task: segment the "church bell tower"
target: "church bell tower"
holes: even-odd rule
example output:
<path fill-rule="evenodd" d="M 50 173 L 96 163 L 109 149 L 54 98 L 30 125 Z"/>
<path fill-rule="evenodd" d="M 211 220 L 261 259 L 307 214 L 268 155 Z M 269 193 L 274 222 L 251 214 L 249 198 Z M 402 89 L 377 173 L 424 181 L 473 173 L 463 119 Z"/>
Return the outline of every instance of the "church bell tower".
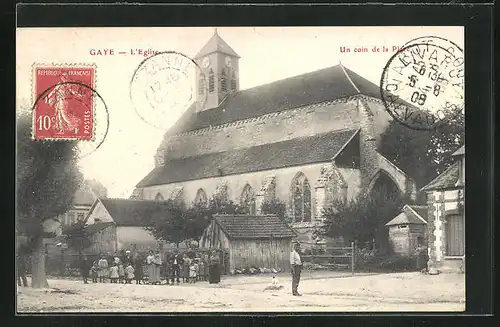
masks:
<path fill-rule="evenodd" d="M 198 111 L 206 110 L 218 107 L 228 94 L 239 91 L 239 55 L 220 37 L 215 27 L 213 36 L 210 39 L 194 58 L 194 59 L 203 72 L 198 72 L 196 87 L 197 97 L 197 101 L 200 105 Z M 206 93 L 206 101 L 202 103 L 204 99 Z"/>

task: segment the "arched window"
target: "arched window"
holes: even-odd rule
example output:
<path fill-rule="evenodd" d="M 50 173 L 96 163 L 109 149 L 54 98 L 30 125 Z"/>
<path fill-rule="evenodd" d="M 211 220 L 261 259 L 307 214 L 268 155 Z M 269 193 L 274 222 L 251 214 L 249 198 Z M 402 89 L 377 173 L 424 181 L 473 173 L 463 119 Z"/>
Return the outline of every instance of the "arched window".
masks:
<path fill-rule="evenodd" d="M 233 92 L 237 90 L 237 85 L 236 76 L 235 72 L 232 73 L 231 82 L 231 91 Z"/>
<path fill-rule="evenodd" d="M 200 189 L 198 189 L 195 199 L 195 203 L 198 204 L 206 204 L 207 202 L 207 196 L 205 192 L 201 187 Z"/>
<path fill-rule="evenodd" d="M 240 202 L 241 204 L 245 209 L 246 214 L 255 215 L 256 213 L 256 209 L 255 196 L 253 190 L 249 184 L 246 184 L 242 192 Z"/>
<path fill-rule="evenodd" d="M 205 85 L 205 78 L 203 74 L 204 73 L 201 73 L 199 79 L 199 94 L 203 94 L 204 93 Z"/>
<path fill-rule="evenodd" d="M 311 190 L 310 185 L 307 179 L 304 174 L 299 172 L 296 176 L 292 181 L 291 197 L 292 199 L 291 207 L 293 211 L 294 222 L 311 222 Z"/>
<path fill-rule="evenodd" d="M 157 193 L 157 195 L 155 197 L 155 201 L 164 201 L 164 200 L 163 196 L 159 193 Z"/>
<path fill-rule="evenodd" d="M 209 93 L 213 93 L 215 89 L 215 86 L 214 73 L 212 69 L 210 69 L 209 74 Z"/>
<path fill-rule="evenodd" d="M 227 77 L 225 71 L 226 70 L 222 70 L 221 77 L 221 91 L 223 92 L 227 92 Z"/>

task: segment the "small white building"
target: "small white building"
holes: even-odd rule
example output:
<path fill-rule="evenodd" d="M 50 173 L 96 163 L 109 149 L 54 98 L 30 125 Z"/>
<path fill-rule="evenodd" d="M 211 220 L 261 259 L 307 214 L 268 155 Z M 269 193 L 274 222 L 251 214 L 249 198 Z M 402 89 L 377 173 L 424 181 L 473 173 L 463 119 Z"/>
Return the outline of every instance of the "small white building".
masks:
<path fill-rule="evenodd" d="M 395 254 L 406 256 L 411 256 L 414 252 L 417 246 L 426 246 L 427 212 L 427 206 L 415 206 L 405 205 L 397 216 L 386 224 L 389 229 L 389 240 Z"/>

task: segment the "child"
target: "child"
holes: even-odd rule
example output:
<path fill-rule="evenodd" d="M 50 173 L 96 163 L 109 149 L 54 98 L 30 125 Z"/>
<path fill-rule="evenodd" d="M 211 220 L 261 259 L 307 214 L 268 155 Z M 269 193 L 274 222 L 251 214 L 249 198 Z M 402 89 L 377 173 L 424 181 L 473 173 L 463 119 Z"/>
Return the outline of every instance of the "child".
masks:
<path fill-rule="evenodd" d="M 189 268 L 189 280 L 191 283 L 195 283 L 196 282 L 196 278 L 197 276 L 196 271 L 198 267 L 197 263 L 195 258 L 194 261 L 193 259 Z"/>
<path fill-rule="evenodd" d="M 101 258 L 98 262 L 98 268 L 99 268 L 98 272 L 99 278 L 99 282 L 104 283 L 106 278 L 110 275 L 109 274 L 108 267 L 109 267 L 108 262 L 104 257 L 105 256 L 101 256 Z"/>
<path fill-rule="evenodd" d="M 96 261 L 94 261 L 90 271 L 90 273 L 92 280 L 93 283 L 97 283 L 98 273 L 98 266 Z"/>
<path fill-rule="evenodd" d="M 118 264 L 119 284 L 120 283 L 126 283 L 125 272 L 124 267 L 122 262 L 120 261 Z"/>
<path fill-rule="evenodd" d="M 190 279 L 189 275 L 190 273 L 191 259 L 185 254 L 184 253 L 183 264 L 183 282 L 189 283 Z"/>
<path fill-rule="evenodd" d="M 134 268 L 133 268 L 131 263 L 129 262 L 126 268 L 125 267 L 126 280 L 127 278 L 126 283 L 130 284 L 132 283 L 132 279 L 134 279 Z"/>
<path fill-rule="evenodd" d="M 199 265 L 198 263 L 199 269 L 198 280 L 202 281 L 206 280 L 205 277 L 205 269 L 204 264 L 205 264 L 203 260 L 199 260 Z"/>
<path fill-rule="evenodd" d="M 110 269 L 110 277 L 111 283 L 117 283 L 117 281 L 119 277 L 118 267 L 116 263 L 113 263 L 113 265 Z"/>

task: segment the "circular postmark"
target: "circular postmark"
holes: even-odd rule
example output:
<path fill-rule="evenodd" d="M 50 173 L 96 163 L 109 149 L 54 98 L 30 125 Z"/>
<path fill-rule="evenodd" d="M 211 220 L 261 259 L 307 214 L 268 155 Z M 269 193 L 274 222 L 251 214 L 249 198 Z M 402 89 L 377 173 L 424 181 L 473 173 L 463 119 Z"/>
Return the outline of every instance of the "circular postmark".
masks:
<path fill-rule="evenodd" d="M 445 123 L 448 118 L 454 117 L 464 111 L 464 61 L 463 52 L 460 47 L 445 39 L 433 37 L 422 37 L 410 41 L 389 59 L 383 71 L 380 84 L 381 97 L 388 112 L 395 120 L 410 128 L 418 130 L 429 130 L 434 129 Z"/>
<path fill-rule="evenodd" d="M 79 160 L 93 153 L 104 143 L 109 127 L 109 111 L 103 98 L 96 90 L 87 84 L 75 81 L 65 81 L 53 85 L 42 91 L 36 98 L 32 110 L 33 119 L 32 128 L 33 138 L 38 141 L 53 142 L 77 142 L 77 152 Z"/>
<path fill-rule="evenodd" d="M 207 96 L 208 84 L 206 76 L 202 68 L 192 59 L 178 52 L 172 51 L 166 51 L 157 53 L 143 60 L 134 72 L 130 84 L 130 97 L 136 112 L 143 121 L 157 128 L 166 129 L 191 106 L 203 106 Z"/>

